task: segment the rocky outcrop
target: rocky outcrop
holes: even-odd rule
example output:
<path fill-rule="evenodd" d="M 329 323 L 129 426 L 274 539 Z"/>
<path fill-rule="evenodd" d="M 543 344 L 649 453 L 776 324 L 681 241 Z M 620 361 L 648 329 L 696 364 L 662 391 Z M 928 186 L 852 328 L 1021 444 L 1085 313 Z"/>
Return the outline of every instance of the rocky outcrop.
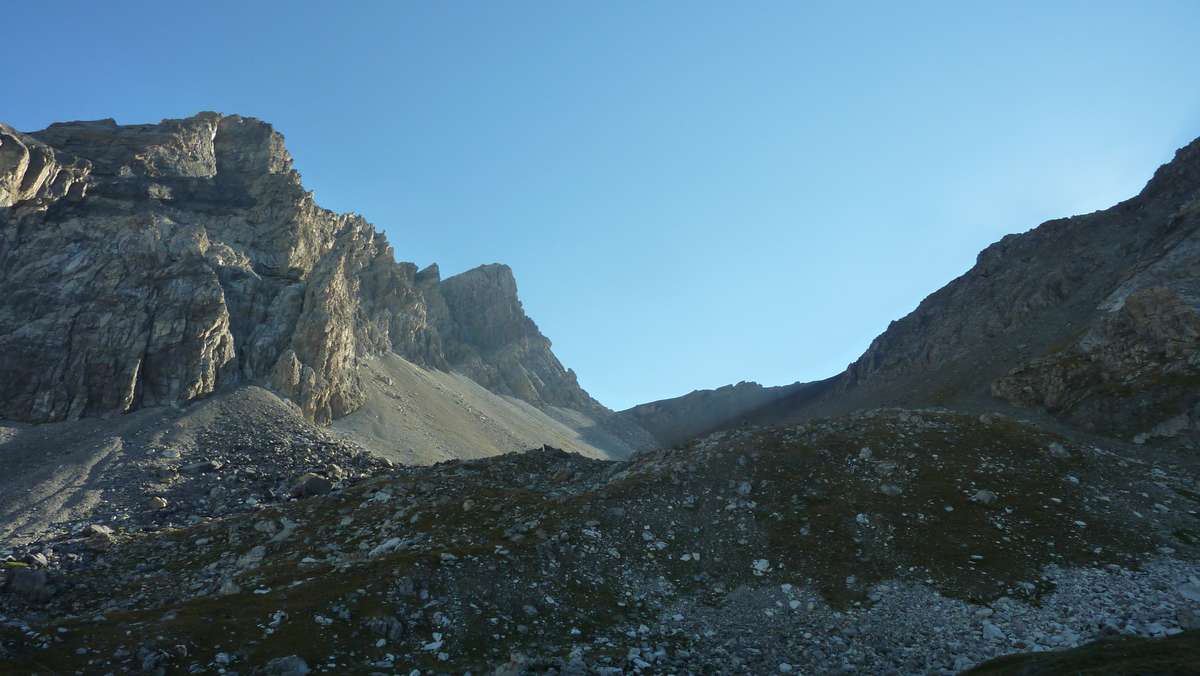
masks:
<path fill-rule="evenodd" d="M 1096 322 L 1095 327 L 1076 343 L 1064 349 L 1021 366 L 991 384 L 993 395 L 1021 405 L 1040 408 L 1090 429 L 1116 434 L 1131 434 L 1141 442 L 1152 436 L 1173 437 L 1185 432 L 1200 430 L 1200 313 L 1172 289 L 1154 286 L 1132 293 Z"/>
<path fill-rule="evenodd" d="M 445 314 L 436 315 L 436 325 L 444 342 L 446 359 L 455 368 L 491 390 L 514 396 L 534 404 L 563 407 L 583 411 L 596 411 L 600 405 L 578 386 L 576 374 L 562 365 L 551 350 L 551 343 L 523 311 L 511 269 L 507 265 L 495 264 L 483 266 L 447 279 L 437 287 L 444 302 Z"/>
<path fill-rule="evenodd" d="M 426 367 L 460 370 L 490 389 L 539 405 L 608 413 L 580 388 L 572 372 L 563 368 L 517 299 L 514 277 L 506 266 L 486 266 L 442 281 L 436 267 L 420 271 L 413 264 L 398 262 L 387 240 L 359 215 L 333 213 L 318 206 L 302 185 L 281 136 L 264 122 L 234 115 L 202 114 L 152 125 L 117 125 L 113 120 L 63 123 L 26 135 L 0 125 L 0 383 L 0 418 L 47 421 L 126 412 L 143 406 L 185 403 L 235 383 L 263 383 L 299 404 L 307 418 L 323 423 L 357 409 L 364 397 L 357 366 L 363 357 L 391 351 Z"/>
<path fill-rule="evenodd" d="M 52 149 L 0 123 L 0 208 L 11 207 L 18 204 L 43 205 L 51 201 L 63 198 L 79 200 L 84 197 L 89 186 L 88 175 L 92 168 L 90 164 L 66 157 Z"/>

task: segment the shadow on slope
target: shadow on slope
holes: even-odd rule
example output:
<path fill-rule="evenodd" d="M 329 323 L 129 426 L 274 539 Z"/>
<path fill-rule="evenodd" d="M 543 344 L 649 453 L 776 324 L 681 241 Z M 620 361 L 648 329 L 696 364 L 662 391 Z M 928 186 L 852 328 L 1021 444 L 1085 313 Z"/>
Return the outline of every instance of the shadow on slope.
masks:
<path fill-rule="evenodd" d="M 1098 641 L 1069 650 L 1011 655 L 995 659 L 967 672 L 967 676 L 1051 676 L 1061 674 L 1084 676 L 1185 676 L 1200 674 L 1200 630 L 1192 630 L 1168 638 L 1158 639 L 1123 637 Z"/>

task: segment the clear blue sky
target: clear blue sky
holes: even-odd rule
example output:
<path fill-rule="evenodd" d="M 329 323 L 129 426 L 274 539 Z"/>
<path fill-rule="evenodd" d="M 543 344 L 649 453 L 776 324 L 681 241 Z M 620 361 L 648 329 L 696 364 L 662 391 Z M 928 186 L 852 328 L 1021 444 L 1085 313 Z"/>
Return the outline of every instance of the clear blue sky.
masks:
<path fill-rule="evenodd" d="M 387 232 L 400 257 L 452 273 L 497 260 L 514 267 L 526 308 L 591 393 L 613 408 L 746 379 L 772 384 L 825 377 L 845 368 L 888 323 L 972 264 L 978 250 L 1006 233 L 1026 230 L 1049 218 L 1097 210 L 1136 193 L 1157 165 L 1200 132 L 1200 2 L 963 3 L 439 2 L 316 3 L 242 1 L 237 3 L 13 2 L 0 11 L 7 25 L 0 51 L 8 65 L 0 118 L 25 131 L 57 120 L 113 117 L 126 124 L 211 110 L 266 118 L 284 133 L 306 184 L 326 207 L 360 212 Z"/>

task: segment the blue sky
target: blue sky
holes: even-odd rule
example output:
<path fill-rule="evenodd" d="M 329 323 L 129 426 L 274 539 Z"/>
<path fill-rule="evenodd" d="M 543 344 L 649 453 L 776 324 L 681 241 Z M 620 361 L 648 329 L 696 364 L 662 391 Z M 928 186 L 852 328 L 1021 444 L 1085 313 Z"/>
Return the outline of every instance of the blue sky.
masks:
<path fill-rule="evenodd" d="M 615 408 L 746 379 L 772 384 L 826 377 L 843 369 L 893 320 L 973 264 L 977 251 L 1006 233 L 1024 231 L 1047 219 L 1100 209 L 1134 194 L 1175 149 L 1199 135 L 1200 2 L 1035 3 L 571 2 L 433 2 L 289 3 L 26 3 L 3 10 L 10 27 L 0 49 L 10 68 L 0 119 L 28 131 L 58 120 L 111 117 L 130 124 L 214 110 L 266 118 L 284 133 L 307 186 L 327 208 L 361 212 L 388 234 L 402 260 L 439 263 L 445 275 L 493 261 L 513 266 L 526 308 L 593 396 Z"/>

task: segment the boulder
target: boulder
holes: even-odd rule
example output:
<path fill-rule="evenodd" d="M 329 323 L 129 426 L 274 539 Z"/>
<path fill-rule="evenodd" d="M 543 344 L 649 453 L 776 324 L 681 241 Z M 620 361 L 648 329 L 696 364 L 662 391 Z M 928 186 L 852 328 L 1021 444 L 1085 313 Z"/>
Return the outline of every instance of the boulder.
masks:
<path fill-rule="evenodd" d="M 186 465 L 179 468 L 186 473 L 201 473 L 214 472 L 219 470 L 224 466 L 223 463 L 217 460 L 207 460 Z"/>
<path fill-rule="evenodd" d="M 289 489 L 289 495 L 296 498 L 307 497 L 328 494 L 332 489 L 332 482 L 328 479 L 313 473 L 307 473 L 298 478 Z"/>
<path fill-rule="evenodd" d="M 49 577 L 46 571 L 27 568 L 17 568 L 8 570 L 5 590 L 32 603 L 46 603 L 53 594 L 53 590 L 49 583 Z"/>
<path fill-rule="evenodd" d="M 975 492 L 970 498 L 971 501 L 983 505 L 989 505 L 993 503 L 997 500 L 997 495 L 993 492 L 988 490 L 980 489 Z"/>
<path fill-rule="evenodd" d="M 76 537 L 107 536 L 111 536 L 114 532 L 111 527 L 101 524 L 89 524 L 84 526 L 76 532 Z"/>
<path fill-rule="evenodd" d="M 372 617 L 365 622 L 368 630 L 391 641 L 400 641 L 405 637 L 406 631 L 404 623 L 394 616 Z"/>
<path fill-rule="evenodd" d="M 310 670 L 305 660 L 297 655 L 288 655 L 290 656 L 275 658 L 269 661 L 265 666 L 262 673 L 268 676 L 305 676 Z"/>

